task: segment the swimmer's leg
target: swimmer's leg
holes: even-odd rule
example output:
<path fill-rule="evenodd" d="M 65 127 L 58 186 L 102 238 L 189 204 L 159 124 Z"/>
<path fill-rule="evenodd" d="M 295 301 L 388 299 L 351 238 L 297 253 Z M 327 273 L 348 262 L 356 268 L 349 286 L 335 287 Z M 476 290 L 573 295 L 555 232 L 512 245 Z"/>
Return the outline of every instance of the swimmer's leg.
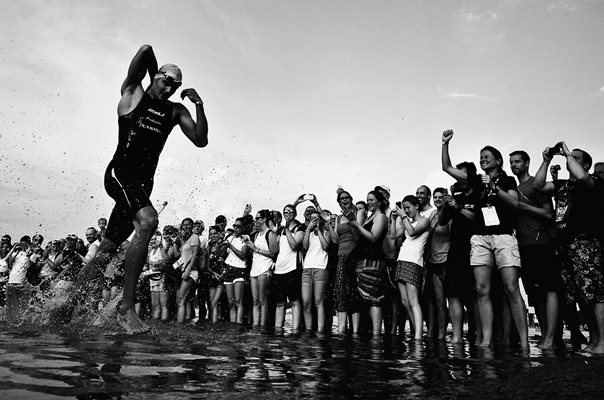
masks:
<path fill-rule="evenodd" d="M 134 309 L 135 301 L 135 290 L 138 279 L 147 257 L 148 247 L 150 240 L 155 233 L 158 225 L 158 216 L 156 210 L 151 206 L 146 206 L 138 211 L 135 215 L 134 219 L 135 233 L 131 241 L 126 254 L 124 270 L 124 285 L 123 298 L 118 311 L 117 320 L 118 324 L 129 334 L 134 334 L 146 332 L 151 328 L 144 324 L 136 314 Z"/>
<path fill-rule="evenodd" d="M 99 288 L 103 278 L 104 269 L 117 249 L 117 245 L 110 240 L 105 238 L 101 243 L 97 253 L 82 269 L 78 275 L 76 281 L 59 304 L 49 311 L 49 320 L 52 322 L 65 322 L 70 321 L 74 310 L 78 305 L 82 304 L 91 293 Z"/>
<path fill-rule="evenodd" d="M 93 281 L 96 284 L 102 281 L 104 274 L 105 268 L 111 259 L 116 253 L 119 245 L 110 240 L 111 239 L 104 238 L 99 246 L 97 254 L 84 266 L 78 275 L 76 283 L 78 287 L 91 285 Z"/>

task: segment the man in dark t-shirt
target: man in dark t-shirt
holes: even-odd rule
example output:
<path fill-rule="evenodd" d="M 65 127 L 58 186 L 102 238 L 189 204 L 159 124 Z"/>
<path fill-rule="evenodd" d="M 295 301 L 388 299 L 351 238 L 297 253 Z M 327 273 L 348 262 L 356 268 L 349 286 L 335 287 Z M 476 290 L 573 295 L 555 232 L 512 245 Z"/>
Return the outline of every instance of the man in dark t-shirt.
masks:
<path fill-rule="evenodd" d="M 168 100 L 182 84 L 182 72 L 175 64 L 166 64 L 158 69 L 155 55 L 150 45 L 143 45 L 131 61 L 126 78 L 121 86 L 121 98 L 118 104 L 118 120 L 119 132 L 117 149 L 105 173 L 105 188 L 116 204 L 110 216 L 105 236 L 96 255 L 80 273 L 73 292 L 63 311 L 67 311 L 89 291 L 91 284 L 101 278 L 104 267 L 121 243 L 135 231 L 126 255 L 123 299 L 118 309 L 117 320 L 128 334 L 143 332 L 150 329 L 141 322 L 134 310 L 136 284 L 147 256 L 148 245 L 157 228 L 159 216 L 150 199 L 154 176 L 161 151 L 173 127 L 178 124 L 185 135 L 198 147 L 205 147 L 208 143 L 208 127 L 202 101 L 195 89 L 184 89 L 181 93 L 182 100 L 186 97 L 196 105 L 196 122 L 183 104 Z M 142 81 L 148 73 L 151 83 L 145 91 Z"/>
<path fill-rule="evenodd" d="M 475 206 L 478 202 L 478 195 L 466 182 L 458 181 L 451 188 L 451 194 L 444 197 L 443 212 L 438 213 L 438 221 L 440 225 L 445 225 L 451 222 L 450 239 L 450 244 L 444 276 L 444 294 L 449 304 L 449 312 L 453 331 L 452 344 L 462 344 L 464 305 L 468 311 L 467 317 L 468 325 L 468 336 L 469 340 L 483 337 L 479 326 L 475 323 L 478 310 L 474 307 L 475 299 L 475 281 L 472 269 L 470 265 L 470 253 L 471 249 L 470 240 L 475 231 Z M 476 175 L 476 168 L 473 163 L 465 162 L 455 166 L 470 176 Z"/>
<path fill-rule="evenodd" d="M 552 235 L 553 229 L 553 210 L 551 196 L 537 190 L 533 187 L 534 179 L 529 173 L 530 157 L 525 151 L 519 150 L 510 153 L 510 165 L 512 172 L 518 179 L 518 205 L 515 211 L 515 218 L 516 237 L 518 241 L 522 266 L 521 272 L 523 283 L 528 295 L 530 303 L 535 307 L 542 331 L 542 338 L 538 344 L 539 348 L 553 348 L 559 313 L 559 303 L 558 299 L 562 286 L 561 275 Z"/>
<path fill-rule="evenodd" d="M 578 301 L 584 311 L 592 313 L 594 318 L 588 318 L 590 341 L 584 351 L 604 355 L 604 276 L 602 272 L 602 237 L 604 226 L 604 209 L 593 202 L 602 198 L 604 194 L 604 181 L 597 176 L 593 176 L 588 173 L 592 163 L 591 156 L 581 149 L 575 149 L 571 152 L 563 141 L 553 149 L 547 147 L 543 153 L 543 161 L 535 177 L 534 185 L 537 189 L 554 195 L 555 203 L 555 225 L 557 238 L 559 242 L 558 254 L 562 265 L 562 275 L 568 294 L 568 301 Z M 555 155 L 565 156 L 569 176 L 569 180 L 558 180 L 554 182 L 546 182 L 546 176 L 550 163 Z"/>

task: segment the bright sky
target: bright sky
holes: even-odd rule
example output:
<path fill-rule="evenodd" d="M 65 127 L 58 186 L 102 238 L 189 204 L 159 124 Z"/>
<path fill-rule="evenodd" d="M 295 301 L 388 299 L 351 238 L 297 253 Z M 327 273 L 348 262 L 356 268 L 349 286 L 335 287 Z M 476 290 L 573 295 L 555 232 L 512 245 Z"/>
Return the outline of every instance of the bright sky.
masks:
<path fill-rule="evenodd" d="M 419 185 L 449 186 L 453 181 L 440 170 L 440 136 L 443 129 L 455 129 L 451 150 L 453 162 L 478 161 L 479 149 L 490 143 L 505 155 L 522 148 L 533 157 L 532 174 L 538 167 L 544 147 L 565 139 L 569 147 L 586 148 L 598 162 L 604 160 L 602 133 L 604 126 L 604 0 L 394 1 L 309 0 L 217 1 L 48 1 L 21 0 L 4 3 L 0 19 L 0 87 L 0 138 L 2 146 L 0 187 L 4 206 L 0 218 L 0 230 L 15 238 L 40 231 L 48 240 L 75 233 L 82 238 L 86 228 L 111 212 L 113 203 L 103 190 L 103 173 L 117 145 L 117 101 L 130 60 L 142 44 L 152 44 L 160 65 L 171 61 L 182 67 L 184 86 L 196 88 L 203 99 L 210 126 L 209 146 L 199 150 L 175 127 L 160 159 L 152 200 L 156 205 L 169 202 L 159 225 L 179 223 L 186 216 L 204 220 L 208 226 L 217 214 L 225 214 L 231 223 L 247 202 L 257 209 L 280 209 L 304 192 L 315 192 L 324 207 L 336 212 L 335 191 L 340 184 L 360 200 L 378 183 L 390 186 L 394 201 L 414 192 Z"/>

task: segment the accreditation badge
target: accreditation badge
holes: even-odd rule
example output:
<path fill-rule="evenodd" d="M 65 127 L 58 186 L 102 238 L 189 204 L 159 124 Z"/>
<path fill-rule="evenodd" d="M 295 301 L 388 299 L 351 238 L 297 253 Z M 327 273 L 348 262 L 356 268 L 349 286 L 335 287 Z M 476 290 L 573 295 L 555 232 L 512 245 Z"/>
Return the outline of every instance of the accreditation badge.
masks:
<path fill-rule="evenodd" d="M 485 226 L 495 226 L 500 225 L 500 221 L 497 214 L 496 209 L 494 206 L 488 206 L 486 207 L 482 207 L 481 210 L 483 215 L 484 223 L 485 221 Z"/>

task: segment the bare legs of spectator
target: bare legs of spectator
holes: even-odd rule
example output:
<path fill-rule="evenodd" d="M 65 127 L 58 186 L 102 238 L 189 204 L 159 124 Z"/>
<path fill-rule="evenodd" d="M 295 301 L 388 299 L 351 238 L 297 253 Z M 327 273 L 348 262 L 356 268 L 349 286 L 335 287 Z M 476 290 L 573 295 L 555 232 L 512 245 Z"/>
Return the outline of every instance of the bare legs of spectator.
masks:
<path fill-rule="evenodd" d="M 448 297 L 449 305 L 449 314 L 451 321 L 453 333 L 451 344 L 459 344 L 463 342 L 463 324 L 464 310 L 463 305 L 460 299 L 456 297 Z"/>
<path fill-rule="evenodd" d="M 222 295 L 224 291 L 224 285 L 222 284 L 218 284 L 212 295 L 211 306 L 211 314 L 212 312 L 211 319 L 212 323 L 216 323 L 218 322 L 219 312 L 219 305 Z"/>
<path fill-rule="evenodd" d="M 379 338 L 381 334 L 383 318 L 382 314 L 382 310 L 381 306 L 371 305 L 369 311 L 372 323 L 372 330 L 373 338 L 375 339 Z"/>
<path fill-rule="evenodd" d="M 446 301 L 444 295 L 443 282 L 441 278 L 436 275 L 430 274 L 432 282 L 432 301 L 433 307 L 435 311 L 436 316 L 435 320 L 436 324 L 434 324 L 437 328 L 437 336 L 438 340 L 445 340 L 446 336 L 447 320 L 447 316 Z M 463 307 L 462 309 L 462 317 L 463 315 Z"/>
<path fill-rule="evenodd" d="M 588 344 L 587 338 L 583 334 L 580 327 L 579 313 L 577 310 L 577 303 L 573 302 L 574 303 L 566 304 L 564 305 L 562 310 L 563 314 L 563 319 L 566 323 L 570 332 L 570 340 L 573 346 L 579 346 L 582 344 Z"/>
<path fill-rule="evenodd" d="M 151 294 L 151 298 L 153 314 L 153 319 L 158 320 L 167 321 L 169 316 L 168 311 L 168 291 L 152 291 Z"/>
<path fill-rule="evenodd" d="M 323 333 L 325 328 L 325 315 L 324 298 L 327 285 L 327 281 L 323 281 L 311 279 L 309 282 L 303 280 L 301 288 L 303 312 L 305 324 L 307 329 L 310 330 L 312 326 L 312 307 L 315 306 L 317 313 L 317 332 Z"/>
<path fill-rule="evenodd" d="M 593 307 L 594 315 L 594 324 L 593 334 L 597 335 L 597 341 L 593 347 L 592 344 L 594 341 L 591 340 L 591 335 L 592 330 L 590 328 L 590 344 L 585 350 L 595 354 L 604 354 L 604 303 L 595 303 Z"/>
<path fill-rule="evenodd" d="M 338 333 L 342 334 L 346 333 L 347 323 L 349 319 L 352 327 L 352 334 L 357 336 L 359 332 L 360 318 L 360 312 L 347 313 L 349 312 L 337 312 L 338 320 Z"/>
<path fill-rule="evenodd" d="M 526 317 L 526 309 L 518 285 L 518 268 L 514 267 L 506 267 L 499 270 L 501 276 L 505 294 L 508 300 L 513 320 L 517 328 L 521 346 L 523 350 L 528 350 L 528 329 Z M 475 266 L 474 271 L 478 300 L 478 304 L 480 315 L 482 328 L 483 338 L 482 342 L 477 344 L 484 347 L 490 347 L 493 343 L 493 306 L 490 298 L 491 280 L 492 272 L 494 268 L 486 266 Z"/>
<path fill-rule="evenodd" d="M 236 322 L 237 320 L 237 311 L 235 303 L 234 290 L 234 284 L 230 283 L 231 284 L 225 284 L 225 290 L 227 298 L 228 305 L 229 311 L 229 321 L 232 322 Z"/>
<path fill-rule="evenodd" d="M 413 285 L 399 281 L 398 285 L 403 303 L 409 314 L 411 322 L 414 328 L 414 340 L 421 340 L 423 336 L 423 318 L 422 309 L 420 304 L 419 289 Z"/>
<path fill-rule="evenodd" d="M 250 277 L 253 305 L 252 313 L 253 315 L 253 327 L 265 328 L 268 315 L 268 290 L 270 283 L 270 276 L 268 272 L 255 277 Z"/>
<path fill-rule="evenodd" d="M 302 316 L 302 309 L 301 305 L 300 300 L 295 300 L 291 302 L 292 314 L 292 332 L 297 334 L 300 330 L 300 324 Z M 285 317 L 286 311 L 286 302 L 280 302 L 276 304 L 275 325 L 275 330 L 282 330 L 284 326 Z"/>
<path fill-rule="evenodd" d="M 244 308 L 243 305 L 243 298 L 245 287 L 245 281 L 237 281 L 231 285 L 226 285 L 227 297 L 232 303 L 232 308 L 230 314 L 231 322 L 235 322 L 240 324 L 243 323 Z"/>
<path fill-rule="evenodd" d="M 181 284 L 178 290 L 177 295 L 177 317 L 176 319 L 178 323 L 184 323 L 186 318 L 187 310 L 187 300 L 188 294 L 190 290 L 193 285 L 193 279 L 189 278 L 181 281 Z"/>
<path fill-rule="evenodd" d="M 555 347 L 555 335 L 559 320 L 559 298 L 557 292 L 547 292 L 544 297 L 540 302 L 540 315 L 542 319 L 540 321 L 542 333 L 542 338 L 536 347 L 543 349 L 551 349 Z"/>

